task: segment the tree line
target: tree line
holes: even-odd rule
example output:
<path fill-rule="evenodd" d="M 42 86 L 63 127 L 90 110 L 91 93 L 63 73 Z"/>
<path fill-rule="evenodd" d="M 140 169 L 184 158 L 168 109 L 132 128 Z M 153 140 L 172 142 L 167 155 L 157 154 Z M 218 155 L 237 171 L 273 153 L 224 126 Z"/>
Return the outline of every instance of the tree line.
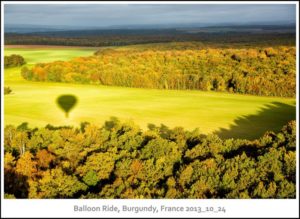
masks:
<path fill-rule="evenodd" d="M 292 121 L 285 125 L 279 133 L 268 131 L 260 138 L 255 140 L 235 139 L 221 139 L 215 134 L 203 135 L 197 130 L 187 131 L 180 127 L 170 129 L 163 125 L 159 126 L 150 125 L 148 130 L 143 131 L 133 123 L 122 123 L 115 118 L 108 121 L 101 127 L 94 124 L 82 123 L 79 128 L 69 127 L 56 127 L 48 125 L 44 128 L 29 129 L 26 123 L 16 127 L 11 125 L 5 126 L 4 141 L 4 189 L 6 198 L 172 198 L 296 198 L 296 122 Z"/>
<path fill-rule="evenodd" d="M 174 29 L 158 30 L 152 29 L 154 30 L 116 30 L 86 31 L 62 31 L 56 32 L 34 33 L 27 34 L 7 33 L 5 35 L 5 45 L 52 45 L 75 46 L 89 46 L 93 47 L 116 46 L 154 43 L 177 42 L 181 42 L 196 41 L 214 45 L 231 47 L 233 45 L 246 46 L 250 45 L 254 46 L 258 45 L 271 46 L 295 46 L 296 41 L 295 33 L 282 33 L 268 32 L 256 33 L 240 32 L 212 33 L 198 32 L 190 33 L 187 31 L 182 30 L 182 31 Z"/>
<path fill-rule="evenodd" d="M 46 81 L 95 84 L 132 87 L 167 89 L 184 89 L 210 91 L 223 91 L 237 93 L 270 96 L 275 96 L 294 97 L 296 93 L 296 52 L 295 47 L 277 47 L 231 48 L 202 48 L 202 44 L 189 42 L 190 43 L 168 44 L 158 44 L 143 46 L 133 46 L 104 49 L 103 48 L 96 52 L 94 56 L 76 58 L 70 61 L 58 61 L 50 63 L 41 63 L 36 65 L 31 69 L 23 68 L 21 73 L 24 78 L 28 80 L 39 81 Z"/>

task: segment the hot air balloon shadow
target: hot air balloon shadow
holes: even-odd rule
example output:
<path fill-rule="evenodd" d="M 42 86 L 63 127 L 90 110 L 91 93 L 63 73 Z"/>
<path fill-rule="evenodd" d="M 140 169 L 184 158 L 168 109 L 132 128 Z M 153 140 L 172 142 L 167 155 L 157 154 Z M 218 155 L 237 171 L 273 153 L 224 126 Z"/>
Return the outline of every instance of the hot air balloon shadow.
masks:
<path fill-rule="evenodd" d="M 69 95 L 69 94 L 67 95 L 62 95 L 58 97 L 56 101 L 58 105 L 65 113 L 66 118 L 68 118 L 69 114 L 69 113 L 71 110 L 77 103 L 77 98 L 73 95 Z"/>

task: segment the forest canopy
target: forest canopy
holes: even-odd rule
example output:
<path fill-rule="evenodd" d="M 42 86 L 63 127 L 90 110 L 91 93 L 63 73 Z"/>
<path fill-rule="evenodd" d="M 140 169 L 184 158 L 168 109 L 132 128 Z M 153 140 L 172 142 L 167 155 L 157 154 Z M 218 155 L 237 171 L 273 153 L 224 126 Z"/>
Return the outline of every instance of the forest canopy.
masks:
<path fill-rule="evenodd" d="M 185 43 L 157 44 L 151 44 L 143 46 L 132 46 L 115 48 L 103 48 L 97 51 L 94 56 L 76 58 L 70 61 L 58 61 L 50 63 L 41 63 L 36 65 L 31 69 L 23 68 L 21 74 L 26 80 L 94 84 L 146 88 L 171 89 L 185 89 L 209 91 L 221 91 L 245 94 L 272 96 L 294 97 L 296 93 L 296 52 L 295 47 L 282 46 L 278 47 L 229 48 L 211 48 L 203 47 L 203 43 L 190 42 Z"/>
<path fill-rule="evenodd" d="M 133 123 L 121 123 L 116 119 L 112 119 L 100 127 L 95 124 L 83 123 L 80 128 L 68 127 L 54 127 L 49 125 L 44 128 L 29 129 L 25 123 L 17 127 L 10 125 L 5 127 L 4 143 L 5 151 L 4 161 L 5 197 L 10 198 L 199 198 L 296 198 L 296 122 L 292 121 L 285 125 L 279 133 L 268 131 L 260 138 L 255 140 L 233 139 L 222 140 L 215 134 L 204 135 L 195 130 L 191 132 L 180 128 L 169 129 L 165 126 L 150 126 L 149 130 L 143 131 Z"/>

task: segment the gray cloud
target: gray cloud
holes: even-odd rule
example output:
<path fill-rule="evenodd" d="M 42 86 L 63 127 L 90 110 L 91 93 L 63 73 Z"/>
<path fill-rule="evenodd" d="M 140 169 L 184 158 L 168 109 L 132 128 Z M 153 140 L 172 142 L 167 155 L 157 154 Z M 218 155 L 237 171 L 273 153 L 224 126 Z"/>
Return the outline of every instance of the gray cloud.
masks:
<path fill-rule="evenodd" d="M 69 4 L 65 5 L 61 4 L 6 4 L 4 7 L 4 18 L 5 24 L 26 24 L 49 25 L 87 26 L 102 26 L 132 24 L 160 24 L 183 23 L 203 23 L 238 22 L 255 22 L 274 21 L 295 22 L 296 18 L 296 6 L 289 4 L 253 4 L 249 5 L 243 4 L 229 4 L 225 5 L 201 4 L 196 5 L 180 4 L 156 4 L 154 5 L 144 4 Z"/>

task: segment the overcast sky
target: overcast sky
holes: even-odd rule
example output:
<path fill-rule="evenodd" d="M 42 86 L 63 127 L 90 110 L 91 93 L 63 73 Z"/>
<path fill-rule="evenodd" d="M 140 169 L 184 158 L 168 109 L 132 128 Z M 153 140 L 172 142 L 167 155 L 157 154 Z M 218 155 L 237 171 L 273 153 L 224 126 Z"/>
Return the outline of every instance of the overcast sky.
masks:
<path fill-rule="evenodd" d="M 250 5 L 240 5 L 236 4 L 230 5 L 214 5 L 210 4 L 186 5 L 178 5 L 170 4 L 164 5 L 118 4 L 110 4 L 106 5 L 100 4 L 70 4 L 66 5 L 50 4 L 46 5 L 10 4 L 6 4 L 4 10 L 4 18 L 5 24 L 27 24 L 50 25 L 85 26 L 97 26 L 101 27 L 105 26 L 116 25 L 149 24 L 201 23 L 215 23 L 238 22 L 259 22 L 272 21 L 295 22 L 296 10 L 295 5 L 282 4 Z"/>

